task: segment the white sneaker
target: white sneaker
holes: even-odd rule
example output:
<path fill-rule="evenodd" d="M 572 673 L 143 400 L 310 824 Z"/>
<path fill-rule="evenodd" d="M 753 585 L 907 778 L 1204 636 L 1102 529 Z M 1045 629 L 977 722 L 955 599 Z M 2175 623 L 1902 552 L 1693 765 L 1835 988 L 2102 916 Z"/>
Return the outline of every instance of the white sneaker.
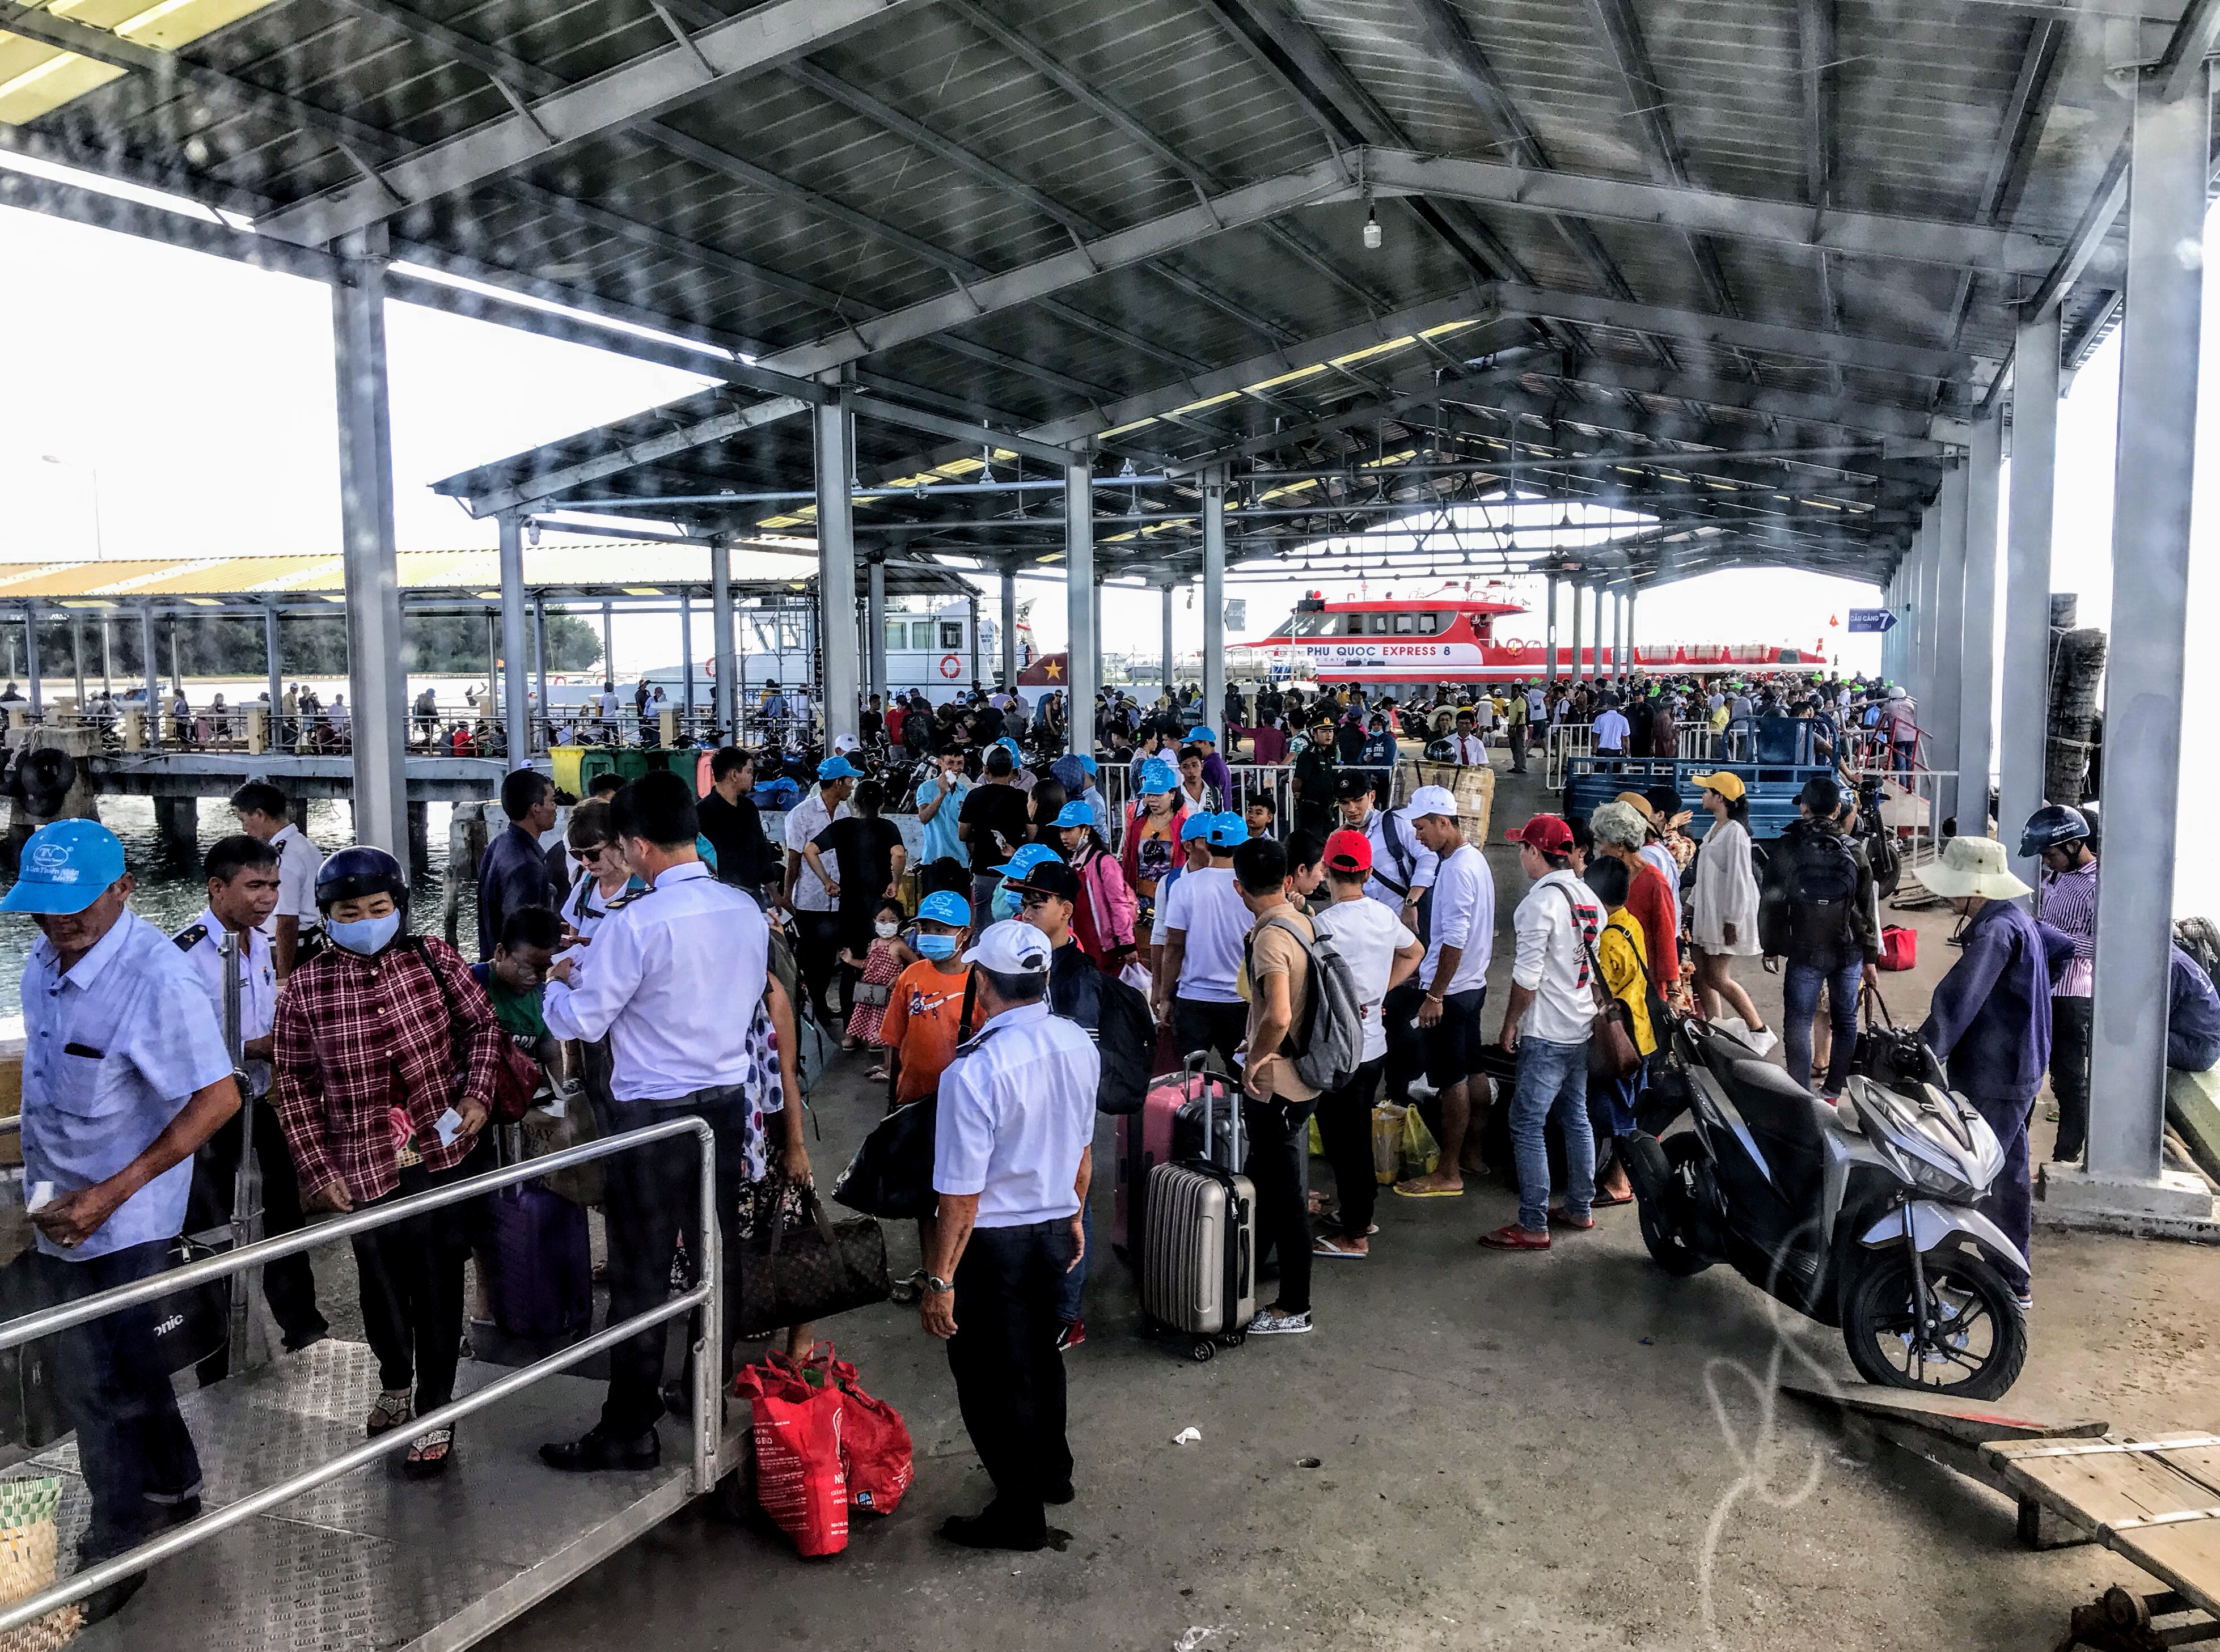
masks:
<path fill-rule="evenodd" d="M 1306 1334 L 1313 1330 L 1312 1317 L 1308 1311 L 1289 1315 L 1276 1315 L 1268 1308 L 1258 1311 L 1246 1328 L 1249 1335 Z"/>
<path fill-rule="evenodd" d="M 1760 1057 L 1768 1054 L 1778 1045 L 1778 1037 L 1769 1029 L 1762 1029 L 1745 1034 L 1746 1039 Z"/>

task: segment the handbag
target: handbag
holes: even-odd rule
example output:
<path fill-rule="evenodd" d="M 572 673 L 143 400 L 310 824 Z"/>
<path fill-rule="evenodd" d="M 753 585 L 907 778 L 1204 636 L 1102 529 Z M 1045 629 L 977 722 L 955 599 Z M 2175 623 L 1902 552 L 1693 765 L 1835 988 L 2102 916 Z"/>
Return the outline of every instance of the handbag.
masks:
<path fill-rule="evenodd" d="M 1581 927 L 1571 897 L 1561 885 L 1556 887 L 1565 897 L 1589 966 L 1589 984 L 1596 1011 L 1587 1042 L 1587 1066 L 1590 1077 L 1618 1082 L 1641 1069 L 1643 1059 L 1632 1034 L 1631 1014 L 1625 1005 L 1610 993 L 1603 982 L 1598 954 Z"/>
<path fill-rule="evenodd" d="M 832 1186 L 832 1195 L 836 1201 L 867 1215 L 887 1219 L 924 1219 L 936 1213 L 938 1195 L 932 1184 L 937 1116 L 937 1089 L 892 1110 L 871 1131 Z M 978 977 L 975 972 L 968 980 L 960 1012 L 957 1042 L 959 1046 L 970 1038 Z"/>
<path fill-rule="evenodd" d="M 801 1198 L 805 1225 L 790 1228 L 775 1222 L 769 1233 L 746 1240 L 740 1249 L 734 1336 L 753 1337 L 889 1299 L 892 1285 L 883 1234 L 876 1219 L 866 1215 L 833 1224 L 814 1188 L 803 1188 Z"/>
<path fill-rule="evenodd" d="M 492 1097 L 492 1123 L 514 1124 L 522 1121 L 544 1080 L 539 1064 L 521 1050 L 505 1031 L 500 1033 Z M 412 948 L 437 983 L 446 1007 L 458 1093 L 469 1075 L 469 1026 L 458 1011 L 454 994 L 444 972 L 438 967 L 422 938 L 412 938 Z"/>

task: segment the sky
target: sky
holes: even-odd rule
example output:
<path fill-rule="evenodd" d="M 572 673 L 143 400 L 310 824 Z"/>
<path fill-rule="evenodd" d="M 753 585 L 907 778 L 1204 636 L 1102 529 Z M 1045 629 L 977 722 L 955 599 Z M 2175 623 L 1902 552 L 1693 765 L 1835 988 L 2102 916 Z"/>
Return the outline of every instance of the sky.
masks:
<path fill-rule="evenodd" d="M 340 530 L 328 290 L 318 284 L 97 229 L 0 207 L 0 260 L 15 285 L 0 398 L 0 561 L 337 552 Z M 428 490 L 433 480 L 684 395 L 710 381 L 662 366 L 396 302 L 387 310 L 397 538 L 404 551 L 493 545 L 495 529 Z M 1879 602 L 1873 587 L 1784 570 L 1718 573 L 1643 593 L 1636 623 L 1637 642 L 1818 643 L 1847 670 L 1877 666 L 1879 639 L 1846 635 L 1848 609 Z M 2118 357 L 2117 333 L 2077 375 L 2061 407 L 2051 589 L 2078 593 L 2081 625 L 2110 626 L 2109 554 Z M 1246 635 L 1269 631 L 1306 588 L 1353 593 L 1354 576 L 1296 573 L 1282 581 L 1234 576 L 1227 593 L 1248 602 Z M 2193 554 L 2189 703 L 2205 703 L 2220 687 L 2220 651 L 2195 647 L 2220 596 L 2220 558 Z M 618 620 L 614 655 L 620 676 L 677 661 L 676 618 Z M 1158 594 L 1113 589 L 1105 595 L 1104 634 L 1154 656 L 1162 622 Z M 2194 545 L 2211 545 L 2219 421 L 2201 417 Z M 2191 856 L 2180 865 L 2179 910 L 2220 909 L 2220 863 Z M 1051 650 L 1064 643 L 1062 585 L 1024 581 L 1038 643 Z M 2194 764 L 2185 769 L 2183 820 L 2201 820 L 2220 800 L 2220 780 Z M 1537 610 L 1501 624 L 1500 635 L 1539 639 L 1541 581 L 1511 581 L 1511 595 Z M 1175 649 L 1200 648 L 1199 594 L 1175 597 Z M 2220 374 L 2218 327 L 2204 336 L 2203 371 Z M 1417 596 L 1439 583 L 1401 571 L 1392 583 Z M 2205 259 L 2208 302 L 2220 302 L 2213 259 Z"/>

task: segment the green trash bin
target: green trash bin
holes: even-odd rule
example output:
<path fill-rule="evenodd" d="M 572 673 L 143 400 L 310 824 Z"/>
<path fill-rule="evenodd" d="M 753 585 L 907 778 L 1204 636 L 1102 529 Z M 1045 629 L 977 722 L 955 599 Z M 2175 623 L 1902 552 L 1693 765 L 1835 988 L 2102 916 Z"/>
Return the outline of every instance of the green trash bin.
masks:
<path fill-rule="evenodd" d="M 606 747 L 593 747 L 586 750 L 579 758 L 577 770 L 578 795 L 582 799 L 589 795 L 594 781 L 602 775 L 616 773 L 621 776 L 618 750 Z"/>

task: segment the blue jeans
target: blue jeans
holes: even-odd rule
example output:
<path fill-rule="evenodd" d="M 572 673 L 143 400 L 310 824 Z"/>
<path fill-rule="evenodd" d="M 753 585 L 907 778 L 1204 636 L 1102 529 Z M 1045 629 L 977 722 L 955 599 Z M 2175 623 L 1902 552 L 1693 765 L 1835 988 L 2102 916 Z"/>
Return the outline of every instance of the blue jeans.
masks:
<path fill-rule="evenodd" d="M 1594 1141 L 1587 1110 L 1587 1043 L 1553 1044 L 1528 1036 L 1518 1040 L 1517 1079 L 1508 1119 L 1519 1183 L 1518 1225 L 1530 1231 L 1546 1231 L 1550 1181 L 1545 1137 L 1545 1124 L 1555 1116 L 1562 1136 L 1567 1163 L 1566 1212 L 1577 1218 L 1588 1215 L 1593 1194 Z"/>
<path fill-rule="evenodd" d="M 1783 1046 L 1788 1076 L 1807 1086 L 1811 1070 L 1813 1020 L 1822 985 L 1827 988 L 1833 1041 L 1823 1094 L 1838 1096 L 1849 1074 L 1855 1050 L 1863 965 L 1862 954 L 1854 953 L 1846 962 L 1830 969 L 1791 959 L 1785 965 Z"/>

